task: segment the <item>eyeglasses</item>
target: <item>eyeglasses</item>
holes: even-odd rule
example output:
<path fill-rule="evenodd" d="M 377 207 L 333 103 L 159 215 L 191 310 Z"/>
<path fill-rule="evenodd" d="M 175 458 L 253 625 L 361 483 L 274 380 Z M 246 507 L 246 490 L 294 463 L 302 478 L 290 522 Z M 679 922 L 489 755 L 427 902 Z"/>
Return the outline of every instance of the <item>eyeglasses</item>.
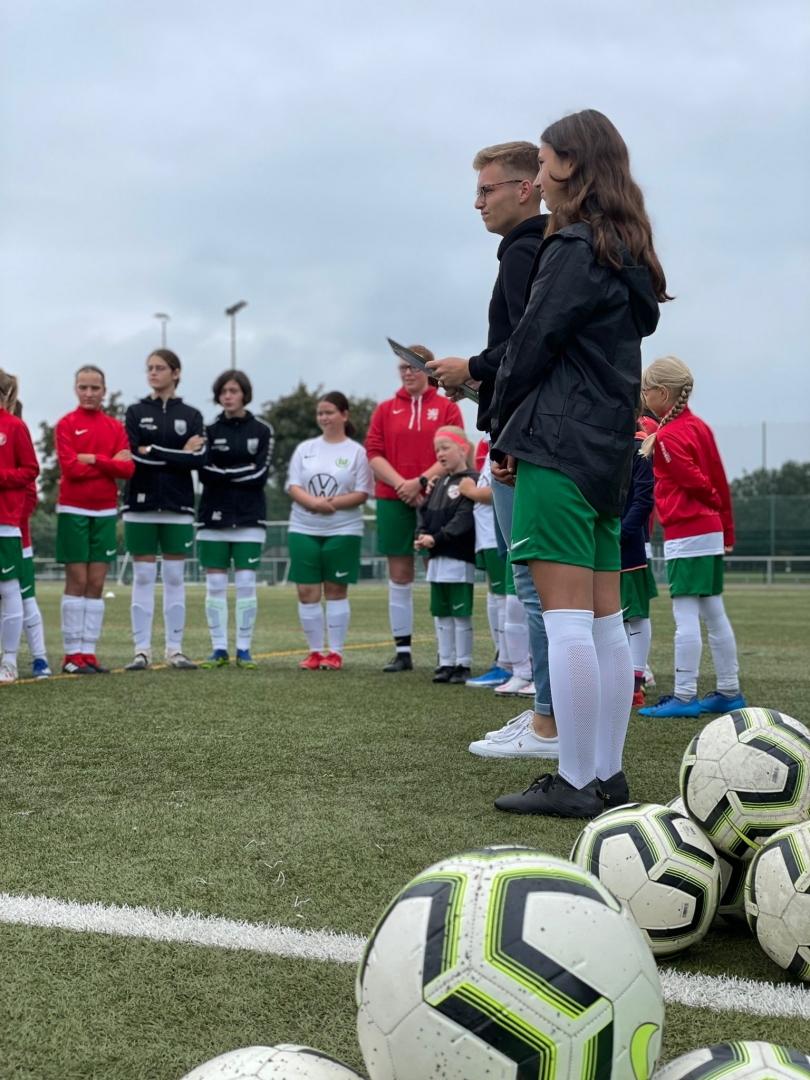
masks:
<path fill-rule="evenodd" d="M 524 181 L 517 179 L 509 180 L 489 185 L 485 185 L 476 189 L 476 201 L 480 200 L 485 201 L 495 188 L 508 184 L 521 183 Z"/>

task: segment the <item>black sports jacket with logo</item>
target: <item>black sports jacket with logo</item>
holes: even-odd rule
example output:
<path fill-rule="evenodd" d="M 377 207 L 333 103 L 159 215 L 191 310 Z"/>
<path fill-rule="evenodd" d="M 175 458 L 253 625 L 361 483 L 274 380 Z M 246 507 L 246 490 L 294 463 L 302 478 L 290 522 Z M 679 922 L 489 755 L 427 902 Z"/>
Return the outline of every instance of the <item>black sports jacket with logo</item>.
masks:
<path fill-rule="evenodd" d="M 204 487 L 199 509 L 199 523 L 206 528 L 219 529 L 264 526 L 266 517 L 264 488 L 267 482 L 274 443 L 274 433 L 270 425 L 246 411 L 245 417 L 228 419 L 223 412 L 207 428 L 207 458 L 199 473 Z"/>
<path fill-rule="evenodd" d="M 130 406 L 126 411 L 125 426 L 136 468 L 133 477 L 126 485 L 123 510 L 133 512 L 156 512 L 195 513 L 192 471 L 201 469 L 206 457 L 206 447 L 193 451 L 185 451 L 183 447 L 192 435 L 206 436 L 202 414 L 179 398 L 170 398 L 164 403 L 161 399 L 148 396 Z M 138 452 L 138 447 L 149 447 L 148 452 L 143 454 Z"/>
<path fill-rule="evenodd" d="M 475 545 L 474 502 L 460 493 L 458 484 L 465 476 L 477 481 L 478 473 L 472 469 L 452 475 L 446 475 L 437 479 L 428 497 L 419 507 L 417 513 L 418 520 L 416 535 L 427 534 L 434 536 L 435 545 L 425 553 L 430 557 L 444 556 L 471 563 L 476 563 Z"/>

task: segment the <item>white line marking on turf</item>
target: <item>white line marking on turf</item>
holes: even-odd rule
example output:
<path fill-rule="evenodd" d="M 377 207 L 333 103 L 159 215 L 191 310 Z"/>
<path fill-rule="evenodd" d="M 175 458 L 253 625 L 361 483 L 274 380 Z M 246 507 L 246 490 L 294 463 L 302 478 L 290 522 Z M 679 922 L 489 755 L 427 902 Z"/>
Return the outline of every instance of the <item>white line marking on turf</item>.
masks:
<path fill-rule="evenodd" d="M 145 908 L 57 900 L 46 897 L 16 896 L 0 892 L 0 923 L 129 937 L 256 952 L 287 958 L 353 964 L 359 963 L 365 944 L 365 939 L 351 934 L 297 929 L 279 925 L 257 924 L 198 914 L 169 913 Z M 774 984 L 730 977 L 695 974 L 664 968 L 659 972 L 665 1002 L 717 1011 L 730 1011 L 757 1015 L 810 1020 L 810 991 L 797 984 Z"/>

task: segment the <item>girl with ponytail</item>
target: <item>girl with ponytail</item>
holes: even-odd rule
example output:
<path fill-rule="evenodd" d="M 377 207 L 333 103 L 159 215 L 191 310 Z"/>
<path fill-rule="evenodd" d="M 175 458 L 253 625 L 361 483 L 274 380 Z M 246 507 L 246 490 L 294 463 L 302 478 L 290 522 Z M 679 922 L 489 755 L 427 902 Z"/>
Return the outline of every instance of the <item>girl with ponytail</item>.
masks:
<path fill-rule="evenodd" d="M 733 550 L 734 532 L 731 497 L 723 465 L 711 429 L 690 411 L 688 403 L 694 384 L 690 368 L 675 356 L 665 356 L 653 362 L 642 374 L 642 392 L 646 406 L 660 420 L 658 428 L 643 441 L 641 453 L 648 456 L 654 451 L 655 501 L 665 538 L 664 549 L 675 623 L 675 693 L 661 698 L 658 704 L 639 710 L 642 715 L 665 717 L 694 717 L 704 713 L 724 713 L 746 706 L 740 691 L 735 637 L 723 605 L 723 555 Z M 700 700 L 696 694 L 702 645 L 700 619 L 705 620 L 717 679 L 717 690 Z"/>

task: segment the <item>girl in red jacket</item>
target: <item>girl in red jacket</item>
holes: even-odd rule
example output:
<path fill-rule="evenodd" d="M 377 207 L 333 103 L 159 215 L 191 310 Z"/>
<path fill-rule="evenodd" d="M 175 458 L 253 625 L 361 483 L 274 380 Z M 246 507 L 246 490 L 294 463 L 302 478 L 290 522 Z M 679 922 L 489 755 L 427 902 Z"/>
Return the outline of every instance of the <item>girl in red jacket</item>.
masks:
<path fill-rule="evenodd" d="M 642 453 L 649 455 L 654 450 L 655 496 L 656 510 L 664 531 L 664 548 L 675 621 L 675 694 L 662 697 L 658 704 L 639 710 L 642 715 L 665 717 L 686 717 L 709 713 L 724 713 L 746 706 L 740 691 L 735 637 L 723 605 L 723 554 L 732 551 L 734 536 L 731 496 L 722 462 L 711 429 L 686 406 L 694 385 L 689 367 L 676 357 L 667 356 L 654 361 L 643 373 L 642 390 L 647 407 L 660 418 L 660 427 L 643 442 Z M 717 679 L 717 690 L 701 700 L 696 696 L 702 645 L 700 619 L 705 620 Z"/>
<path fill-rule="evenodd" d="M 22 555 L 21 524 L 25 510 L 27 488 L 37 478 L 39 467 L 27 427 L 14 413 L 17 396 L 17 378 L 0 370 L 0 646 L 3 650 L 0 665 L 0 685 L 14 682 L 17 677 L 17 653 L 22 632 L 24 611 L 20 582 L 22 574 Z"/>

